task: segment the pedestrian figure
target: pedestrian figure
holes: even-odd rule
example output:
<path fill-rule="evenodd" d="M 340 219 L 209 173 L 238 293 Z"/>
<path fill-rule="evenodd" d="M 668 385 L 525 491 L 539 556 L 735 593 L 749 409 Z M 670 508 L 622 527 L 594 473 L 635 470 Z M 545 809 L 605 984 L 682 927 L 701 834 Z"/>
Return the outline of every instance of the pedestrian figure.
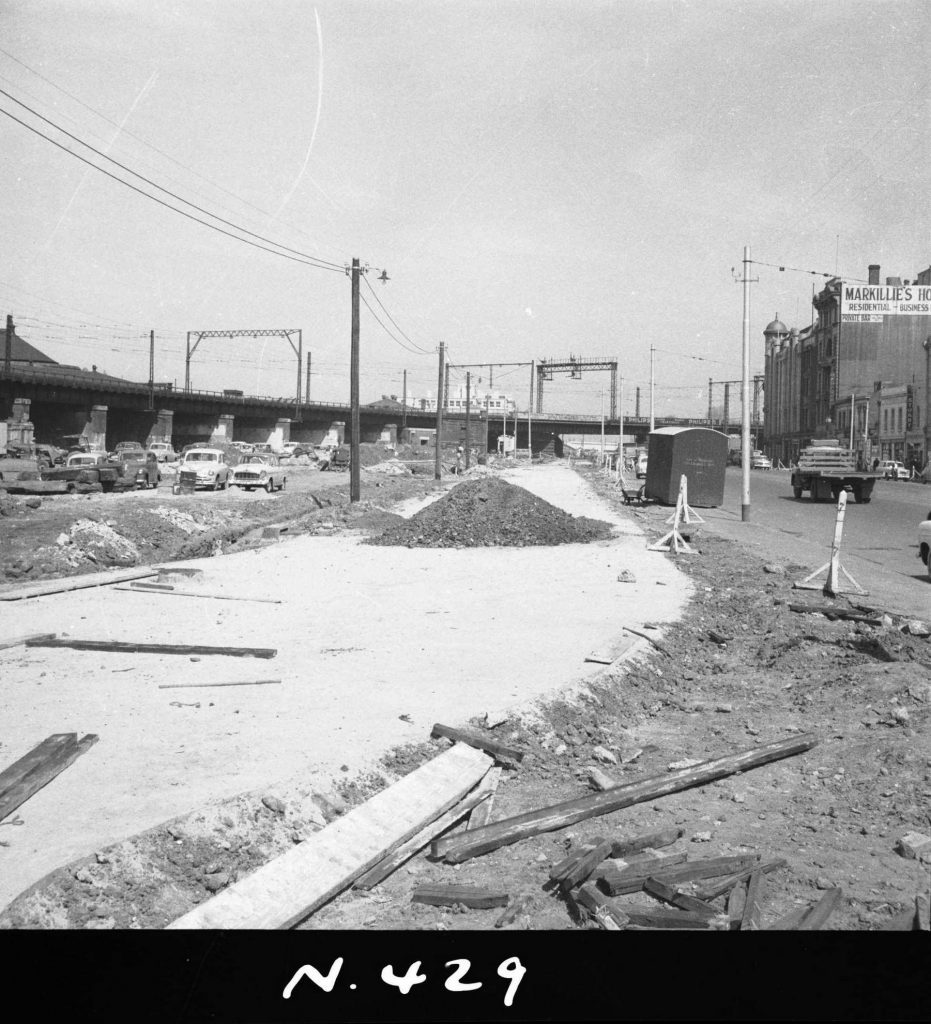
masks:
<path fill-rule="evenodd" d="M 463 465 L 463 449 L 460 445 L 457 450 L 457 455 L 456 460 L 455 471 L 456 475 L 460 475 L 462 473 Z"/>

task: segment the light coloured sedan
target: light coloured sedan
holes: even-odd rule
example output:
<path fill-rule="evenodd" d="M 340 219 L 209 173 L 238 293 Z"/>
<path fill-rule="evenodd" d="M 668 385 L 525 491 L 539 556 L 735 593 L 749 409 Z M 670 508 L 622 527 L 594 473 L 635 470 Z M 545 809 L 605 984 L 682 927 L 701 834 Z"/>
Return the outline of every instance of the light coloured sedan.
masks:
<path fill-rule="evenodd" d="M 254 454 L 246 456 L 234 469 L 230 481 L 232 485 L 240 487 L 250 491 L 258 487 L 264 488 L 268 493 L 285 488 L 287 479 L 285 471 L 276 456 L 268 454 Z"/>

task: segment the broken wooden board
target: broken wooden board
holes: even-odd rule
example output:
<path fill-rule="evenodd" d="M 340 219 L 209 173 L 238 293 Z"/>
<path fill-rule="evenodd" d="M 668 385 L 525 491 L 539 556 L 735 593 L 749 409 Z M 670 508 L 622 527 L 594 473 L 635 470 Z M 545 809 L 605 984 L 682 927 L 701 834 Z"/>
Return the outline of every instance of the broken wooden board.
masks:
<path fill-rule="evenodd" d="M 64 733 L 62 734 L 52 734 L 19 759 L 0 772 L 0 798 L 12 787 L 19 784 L 27 774 L 58 754 L 63 750 L 71 747 L 77 743 L 77 733 Z"/>
<path fill-rule="evenodd" d="M 586 882 L 573 893 L 574 899 L 589 911 L 596 921 L 608 930 L 622 930 L 627 927 L 629 920 L 626 914 L 609 899 L 597 889 L 594 883 Z"/>
<path fill-rule="evenodd" d="M 868 625 L 879 626 L 883 625 L 883 617 L 879 615 L 856 611 L 846 608 L 827 605 L 797 603 L 789 602 L 788 607 L 793 613 L 812 614 L 820 614 L 829 619 L 836 619 L 846 621 L 860 622 Z"/>
<path fill-rule="evenodd" d="M 492 769 L 481 781 L 478 786 L 453 808 L 430 823 L 416 835 L 400 846 L 392 853 L 354 883 L 354 888 L 365 890 L 373 888 L 431 842 L 434 838 L 447 830 L 471 811 L 489 801 L 492 798 L 497 779 L 490 779 L 491 773 L 501 769 Z"/>
<path fill-rule="evenodd" d="M 475 806 L 470 813 L 465 829 L 469 830 L 481 827 L 487 824 L 494 805 L 495 797 L 502 773 L 502 767 L 493 767 L 483 781 L 482 786 L 487 788 L 488 796 Z"/>
<path fill-rule="evenodd" d="M 454 906 L 461 905 L 474 909 L 489 909 L 497 907 L 507 906 L 510 897 L 507 893 L 479 886 L 450 884 L 452 885 L 423 885 L 416 888 L 412 895 L 412 902 L 438 906 Z"/>
<path fill-rule="evenodd" d="M 597 836 L 585 840 L 578 848 L 550 868 L 549 877 L 551 881 L 559 881 L 588 853 L 605 841 L 605 837 Z"/>
<path fill-rule="evenodd" d="M 465 743 L 494 755 L 503 757 L 520 762 L 523 758 L 523 752 L 500 743 L 473 730 L 463 729 L 457 729 L 435 722 L 431 733 L 433 736 L 449 738 L 455 742 Z"/>
<path fill-rule="evenodd" d="M 28 771 L 19 782 L 10 786 L 0 798 L 0 820 L 8 816 L 69 766 L 98 741 L 99 737 L 94 734 L 88 734 L 79 741 L 66 744 Z M 77 734 L 65 734 L 76 738 Z"/>
<path fill-rule="evenodd" d="M 645 834 L 625 840 L 614 841 L 611 857 L 622 857 L 648 849 L 656 850 L 673 844 L 684 835 L 684 829 L 679 827 L 667 829 Z"/>
<path fill-rule="evenodd" d="M 0 600 L 18 600 L 67 592 L 75 590 L 116 584 L 158 575 L 157 570 L 150 568 L 141 568 L 110 571 L 66 577 L 59 579 L 0 588 Z"/>
<path fill-rule="evenodd" d="M 565 873 L 559 880 L 560 887 L 564 890 L 571 889 L 585 881 L 600 864 L 610 855 L 612 847 L 612 840 L 605 840 L 581 856 Z"/>
<path fill-rule="evenodd" d="M 823 897 L 810 910 L 799 923 L 797 929 L 801 931 L 814 930 L 820 930 L 840 903 L 843 894 L 842 889 L 838 887 L 827 891 Z"/>
<path fill-rule="evenodd" d="M 141 653 L 191 655 L 215 655 L 262 658 L 269 659 L 277 655 L 277 649 L 242 647 L 224 647 L 201 645 L 179 645 L 159 643 L 108 641 L 84 640 L 67 638 L 57 639 L 27 641 L 26 647 L 57 648 L 112 653 Z"/>
<path fill-rule="evenodd" d="M 758 868 L 750 876 L 747 885 L 746 897 L 740 924 L 740 931 L 753 931 L 760 930 L 762 917 L 762 905 L 765 889 L 765 873 Z"/>
<path fill-rule="evenodd" d="M 494 928 L 504 928 L 511 924 L 523 913 L 528 910 L 533 903 L 534 899 L 533 894 L 525 894 L 511 903 L 508 907 L 494 923 Z"/>
<path fill-rule="evenodd" d="M 578 822 L 722 778 L 809 750 L 819 742 L 813 733 L 765 744 L 737 754 L 703 762 L 699 766 L 653 776 L 603 792 L 539 809 L 494 823 L 461 836 L 458 843 L 445 852 L 445 859 L 452 863 L 460 862 L 528 837 L 559 829 Z"/>
<path fill-rule="evenodd" d="M 704 915 L 709 918 L 717 915 L 718 911 L 703 901 L 680 891 L 674 886 L 666 884 L 653 877 L 646 879 L 643 889 L 648 893 L 658 899 L 668 903 L 681 909 Z"/>
<path fill-rule="evenodd" d="M 631 910 L 626 912 L 629 925 L 641 927 L 660 929 L 710 929 L 715 923 L 717 915 L 710 917 L 705 914 L 681 910 L 658 910 Z"/>
<path fill-rule="evenodd" d="M 428 824 L 460 801 L 481 780 L 493 763 L 489 757 L 468 745 L 457 744 L 309 837 L 293 849 L 276 858 L 169 924 L 169 929 L 263 929 L 292 927 L 346 888 Z"/>
<path fill-rule="evenodd" d="M 7 649 L 21 645 L 25 645 L 29 640 L 46 639 L 55 639 L 56 633 L 33 633 L 5 639 L 0 639 L 0 650 Z"/>
<path fill-rule="evenodd" d="M 170 585 L 137 583 L 132 583 L 128 586 L 119 586 L 114 589 L 131 592 L 157 594 L 167 596 L 178 596 L 235 601 L 282 604 L 282 599 L 275 599 L 237 595 L 228 595 L 211 592 L 176 588 Z"/>
<path fill-rule="evenodd" d="M 777 869 L 787 866 L 786 859 L 778 858 L 773 860 L 734 874 L 726 878 L 701 886 L 695 887 L 694 895 L 698 898 L 707 901 L 712 900 L 726 893 L 737 884 L 748 880 L 753 871 L 757 869 L 765 873 L 769 873 Z"/>

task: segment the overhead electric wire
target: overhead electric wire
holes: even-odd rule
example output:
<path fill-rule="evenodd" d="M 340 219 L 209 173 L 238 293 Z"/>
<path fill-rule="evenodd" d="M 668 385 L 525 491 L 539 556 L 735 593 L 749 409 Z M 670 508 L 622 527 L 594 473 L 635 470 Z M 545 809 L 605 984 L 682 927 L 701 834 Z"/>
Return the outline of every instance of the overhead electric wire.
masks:
<path fill-rule="evenodd" d="M 866 280 L 839 274 L 822 272 L 793 267 L 786 265 L 782 265 L 751 259 L 748 263 L 774 268 L 783 272 L 788 271 L 792 271 L 814 276 L 818 276 L 830 279 L 837 278 L 841 278 L 844 280 L 865 283 L 869 283 Z"/>
<path fill-rule="evenodd" d="M 426 355 L 432 355 L 433 353 L 414 342 L 399 326 L 394 318 L 386 308 L 369 282 L 363 274 L 362 279 L 385 314 L 401 336 L 411 345 Z"/>
<path fill-rule="evenodd" d="M 379 318 L 364 296 L 360 294 L 360 298 L 375 320 L 392 340 L 401 347 L 412 354 L 417 355 L 430 355 L 431 353 L 420 351 L 409 347 L 399 340 Z"/>
<path fill-rule="evenodd" d="M 345 273 L 345 264 L 338 264 L 289 247 L 251 231 L 208 210 L 175 193 L 103 152 L 46 117 L 0 87 L 0 93 L 58 131 L 97 155 L 169 196 L 214 219 L 245 234 L 320 265 L 320 269 L 329 269 Z M 89 165 L 105 173 L 104 169 L 85 160 Z M 42 133 L 36 132 L 51 141 L 55 141 Z M 76 156 L 73 152 L 65 147 L 60 147 Z M 1 111 L 12 117 L 6 109 Z M 129 187 L 133 187 L 126 182 L 122 182 Z M 149 196 L 159 202 L 156 197 Z M 31 127 L 20 121 L 24 126 Z"/>

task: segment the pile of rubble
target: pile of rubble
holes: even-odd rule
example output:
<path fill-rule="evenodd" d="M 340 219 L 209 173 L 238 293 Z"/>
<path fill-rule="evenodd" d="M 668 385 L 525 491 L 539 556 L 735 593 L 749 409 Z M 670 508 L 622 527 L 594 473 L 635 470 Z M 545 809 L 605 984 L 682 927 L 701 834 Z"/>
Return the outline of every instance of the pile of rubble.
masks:
<path fill-rule="evenodd" d="M 610 538 L 613 529 L 610 524 L 582 517 L 574 517 L 520 487 L 507 483 L 495 477 L 466 480 L 403 523 L 393 525 L 369 542 L 376 545 L 419 547 L 468 547 L 554 545 L 569 543 L 583 543 Z"/>

